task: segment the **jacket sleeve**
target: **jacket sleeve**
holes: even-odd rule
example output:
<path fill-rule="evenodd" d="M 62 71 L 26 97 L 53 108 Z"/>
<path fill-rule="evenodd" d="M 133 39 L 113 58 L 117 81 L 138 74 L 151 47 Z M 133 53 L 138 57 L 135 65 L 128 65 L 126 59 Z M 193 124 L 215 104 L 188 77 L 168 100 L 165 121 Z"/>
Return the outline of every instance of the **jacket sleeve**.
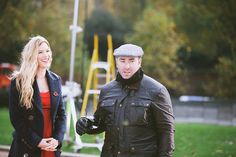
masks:
<path fill-rule="evenodd" d="M 16 135 L 17 133 L 17 138 L 21 138 L 20 139 L 29 149 L 33 149 L 33 147 L 37 147 L 37 146 L 42 139 L 42 137 L 41 137 L 30 128 L 27 125 L 27 121 L 24 116 L 22 111 L 22 107 L 20 107 L 19 96 L 19 94 L 16 88 L 16 84 L 14 79 L 13 81 L 11 81 L 10 91 L 9 100 L 9 113 L 11 122 L 15 130 Z"/>
<path fill-rule="evenodd" d="M 97 134 L 101 133 L 105 131 L 104 115 L 105 116 L 103 109 L 100 106 L 102 102 L 103 98 L 103 94 L 104 92 L 102 89 L 101 92 L 99 96 L 99 100 L 96 112 L 94 114 L 94 126 L 96 126 L 96 128 L 94 128 L 88 131 L 87 133 L 90 134 Z"/>
<path fill-rule="evenodd" d="M 157 134 L 157 139 L 158 157 L 171 157 L 175 147 L 174 144 L 174 117 L 173 112 L 172 105 L 171 101 L 170 96 L 166 88 L 164 86 L 162 87 L 161 87 L 160 91 L 155 93 L 154 102 L 153 101 L 152 111 L 155 123 L 156 130 Z"/>
<path fill-rule="evenodd" d="M 64 135 L 66 130 L 66 116 L 65 107 L 62 96 L 61 87 L 61 79 L 58 84 L 59 88 L 60 88 L 60 92 L 59 97 L 60 95 L 59 105 L 57 111 L 56 118 L 55 116 L 54 132 L 53 137 L 58 140 L 60 144 L 59 147 L 60 147 L 63 140 L 64 139 Z"/>

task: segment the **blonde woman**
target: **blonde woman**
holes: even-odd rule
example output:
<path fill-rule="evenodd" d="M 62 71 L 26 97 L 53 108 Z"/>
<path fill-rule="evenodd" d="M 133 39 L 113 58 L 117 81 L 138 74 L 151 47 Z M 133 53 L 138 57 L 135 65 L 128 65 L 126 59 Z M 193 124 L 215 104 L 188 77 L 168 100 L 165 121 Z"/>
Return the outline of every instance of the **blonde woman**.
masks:
<path fill-rule="evenodd" d="M 49 43 L 43 36 L 36 36 L 31 38 L 24 48 L 21 54 L 21 63 L 19 71 L 15 71 L 12 77 L 10 89 L 9 110 L 11 122 L 14 128 L 13 136 L 13 140 L 9 154 L 9 157 L 60 157 L 60 150 L 65 131 L 65 120 L 66 122 L 65 110 L 62 99 L 61 92 L 61 81 L 60 77 L 49 70 L 52 60 L 52 54 Z"/>

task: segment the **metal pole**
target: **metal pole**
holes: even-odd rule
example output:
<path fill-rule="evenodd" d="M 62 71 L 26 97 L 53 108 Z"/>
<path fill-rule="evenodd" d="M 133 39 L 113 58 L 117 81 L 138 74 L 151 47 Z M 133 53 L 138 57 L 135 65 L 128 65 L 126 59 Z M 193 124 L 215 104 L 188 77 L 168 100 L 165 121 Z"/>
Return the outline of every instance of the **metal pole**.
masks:
<path fill-rule="evenodd" d="M 71 51 L 70 66 L 69 81 L 73 81 L 74 75 L 74 64 L 75 56 L 76 40 L 76 34 L 77 32 L 81 32 L 82 30 L 81 28 L 77 26 L 78 13 L 79 5 L 79 0 L 75 0 L 74 9 L 73 23 L 74 24 L 70 26 L 71 31 L 72 35 Z"/>
<path fill-rule="evenodd" d="M 73 86 L 72 82 L 74 78 L 74 63 L 75 59 L 76 41 L 76 35 L 77 33 L 82 31 L 82 28 L 78 26 L 77 25 L 78 14 L 79 4 L 79 0 L 75 0 L 74 7 L 73 25 L 70 25 L 70 29 L 72 34 L 71 53 L 70 64 L 70 69 L 69 80 L 70 84 L 68 85 L 70 89 L 70 91 L 74 88 L 74 84 Z M 70 107 L 70 111 L 67 112 L 71 115 L 66 115 L 70 118 L 72 118 L 73 124 L 75 126 L 76 122 L 76 114 L 75 109 L 74 98 L 70 93 L 68 96 L 68 100 Z M 80 150 L 81 147 L 82 149 L 82 143 L 80 138 L 79 135 L 75 134 L 76 139 L 75 140 L 76 144 Z M 70 125 L 67 126 L 69 129 L 66 130 L 70 130 Z M 75 127 L 74 127 L 74 131 L 76 134 Z"/>

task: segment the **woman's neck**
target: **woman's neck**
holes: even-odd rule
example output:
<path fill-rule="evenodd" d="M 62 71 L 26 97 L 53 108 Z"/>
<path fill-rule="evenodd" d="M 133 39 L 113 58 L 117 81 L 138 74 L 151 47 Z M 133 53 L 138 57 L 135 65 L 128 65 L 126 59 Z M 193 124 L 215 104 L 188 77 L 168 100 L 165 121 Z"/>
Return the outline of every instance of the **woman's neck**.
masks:
<path fill-rule="evenodd" d="M 49 91 L 49 88 L 47 83 L 46 74 L 46 69 L 38 69 L 36 76 L 36 78 L 38 86 L 40 92 L 45 92 Z"/>
<path fill-rule="evenodd" d="M 37 74 L 36 75 L 37 79 L 41 79 L 45 78 L 46 73 L 46 69 L 38 69 Z"/>

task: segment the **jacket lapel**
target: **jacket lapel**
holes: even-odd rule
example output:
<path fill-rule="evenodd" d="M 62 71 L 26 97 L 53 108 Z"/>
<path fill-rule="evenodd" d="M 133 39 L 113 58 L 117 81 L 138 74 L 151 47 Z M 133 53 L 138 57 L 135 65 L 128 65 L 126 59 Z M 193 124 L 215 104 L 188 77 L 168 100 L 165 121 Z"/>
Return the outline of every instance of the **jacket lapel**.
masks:
<path fill-rule="evenodd" d="M 59 95 L 59 91 L 58 80 L 53 77 L 50 73 L 51 72 L 47 71 L 46 74 L 48 84 L 50 93 L 51 105 L 51 115 L 52 119 L 54 119 L 56 115 L 56 112 L 58 111 L 56 111 L 60 97 Z"/>
<path fill-rule="evenodd" d="M 40 112 L 43 116 L 42 105 L 39 89 L 38 86 L 36 79 L 35 80 L 33 84 L 33 88 L 34 90 L 33 101 L 35 102 L 33 102 L 36 107 Z"/>
<path fill-rule="evenodd" d="M 51 72 L 47 71 L 46 74 L 46 76 L 49 88 L 50 93 L 51 105 L 51 118 L 54 119 L 56 115 L 56 111 L 60 97 L 59 92 L 60 94 L 59 89 L 60 91 L 58 84 L 58 80 L 49 73 Z M 34 94 L 33 96 L 34 100 L 34 104 L 36 107 L 40 112 L 43 116 L 42 104 L 41 100 L 40 93 L 36 79 L 35 80 L 33 84 Z"/>

